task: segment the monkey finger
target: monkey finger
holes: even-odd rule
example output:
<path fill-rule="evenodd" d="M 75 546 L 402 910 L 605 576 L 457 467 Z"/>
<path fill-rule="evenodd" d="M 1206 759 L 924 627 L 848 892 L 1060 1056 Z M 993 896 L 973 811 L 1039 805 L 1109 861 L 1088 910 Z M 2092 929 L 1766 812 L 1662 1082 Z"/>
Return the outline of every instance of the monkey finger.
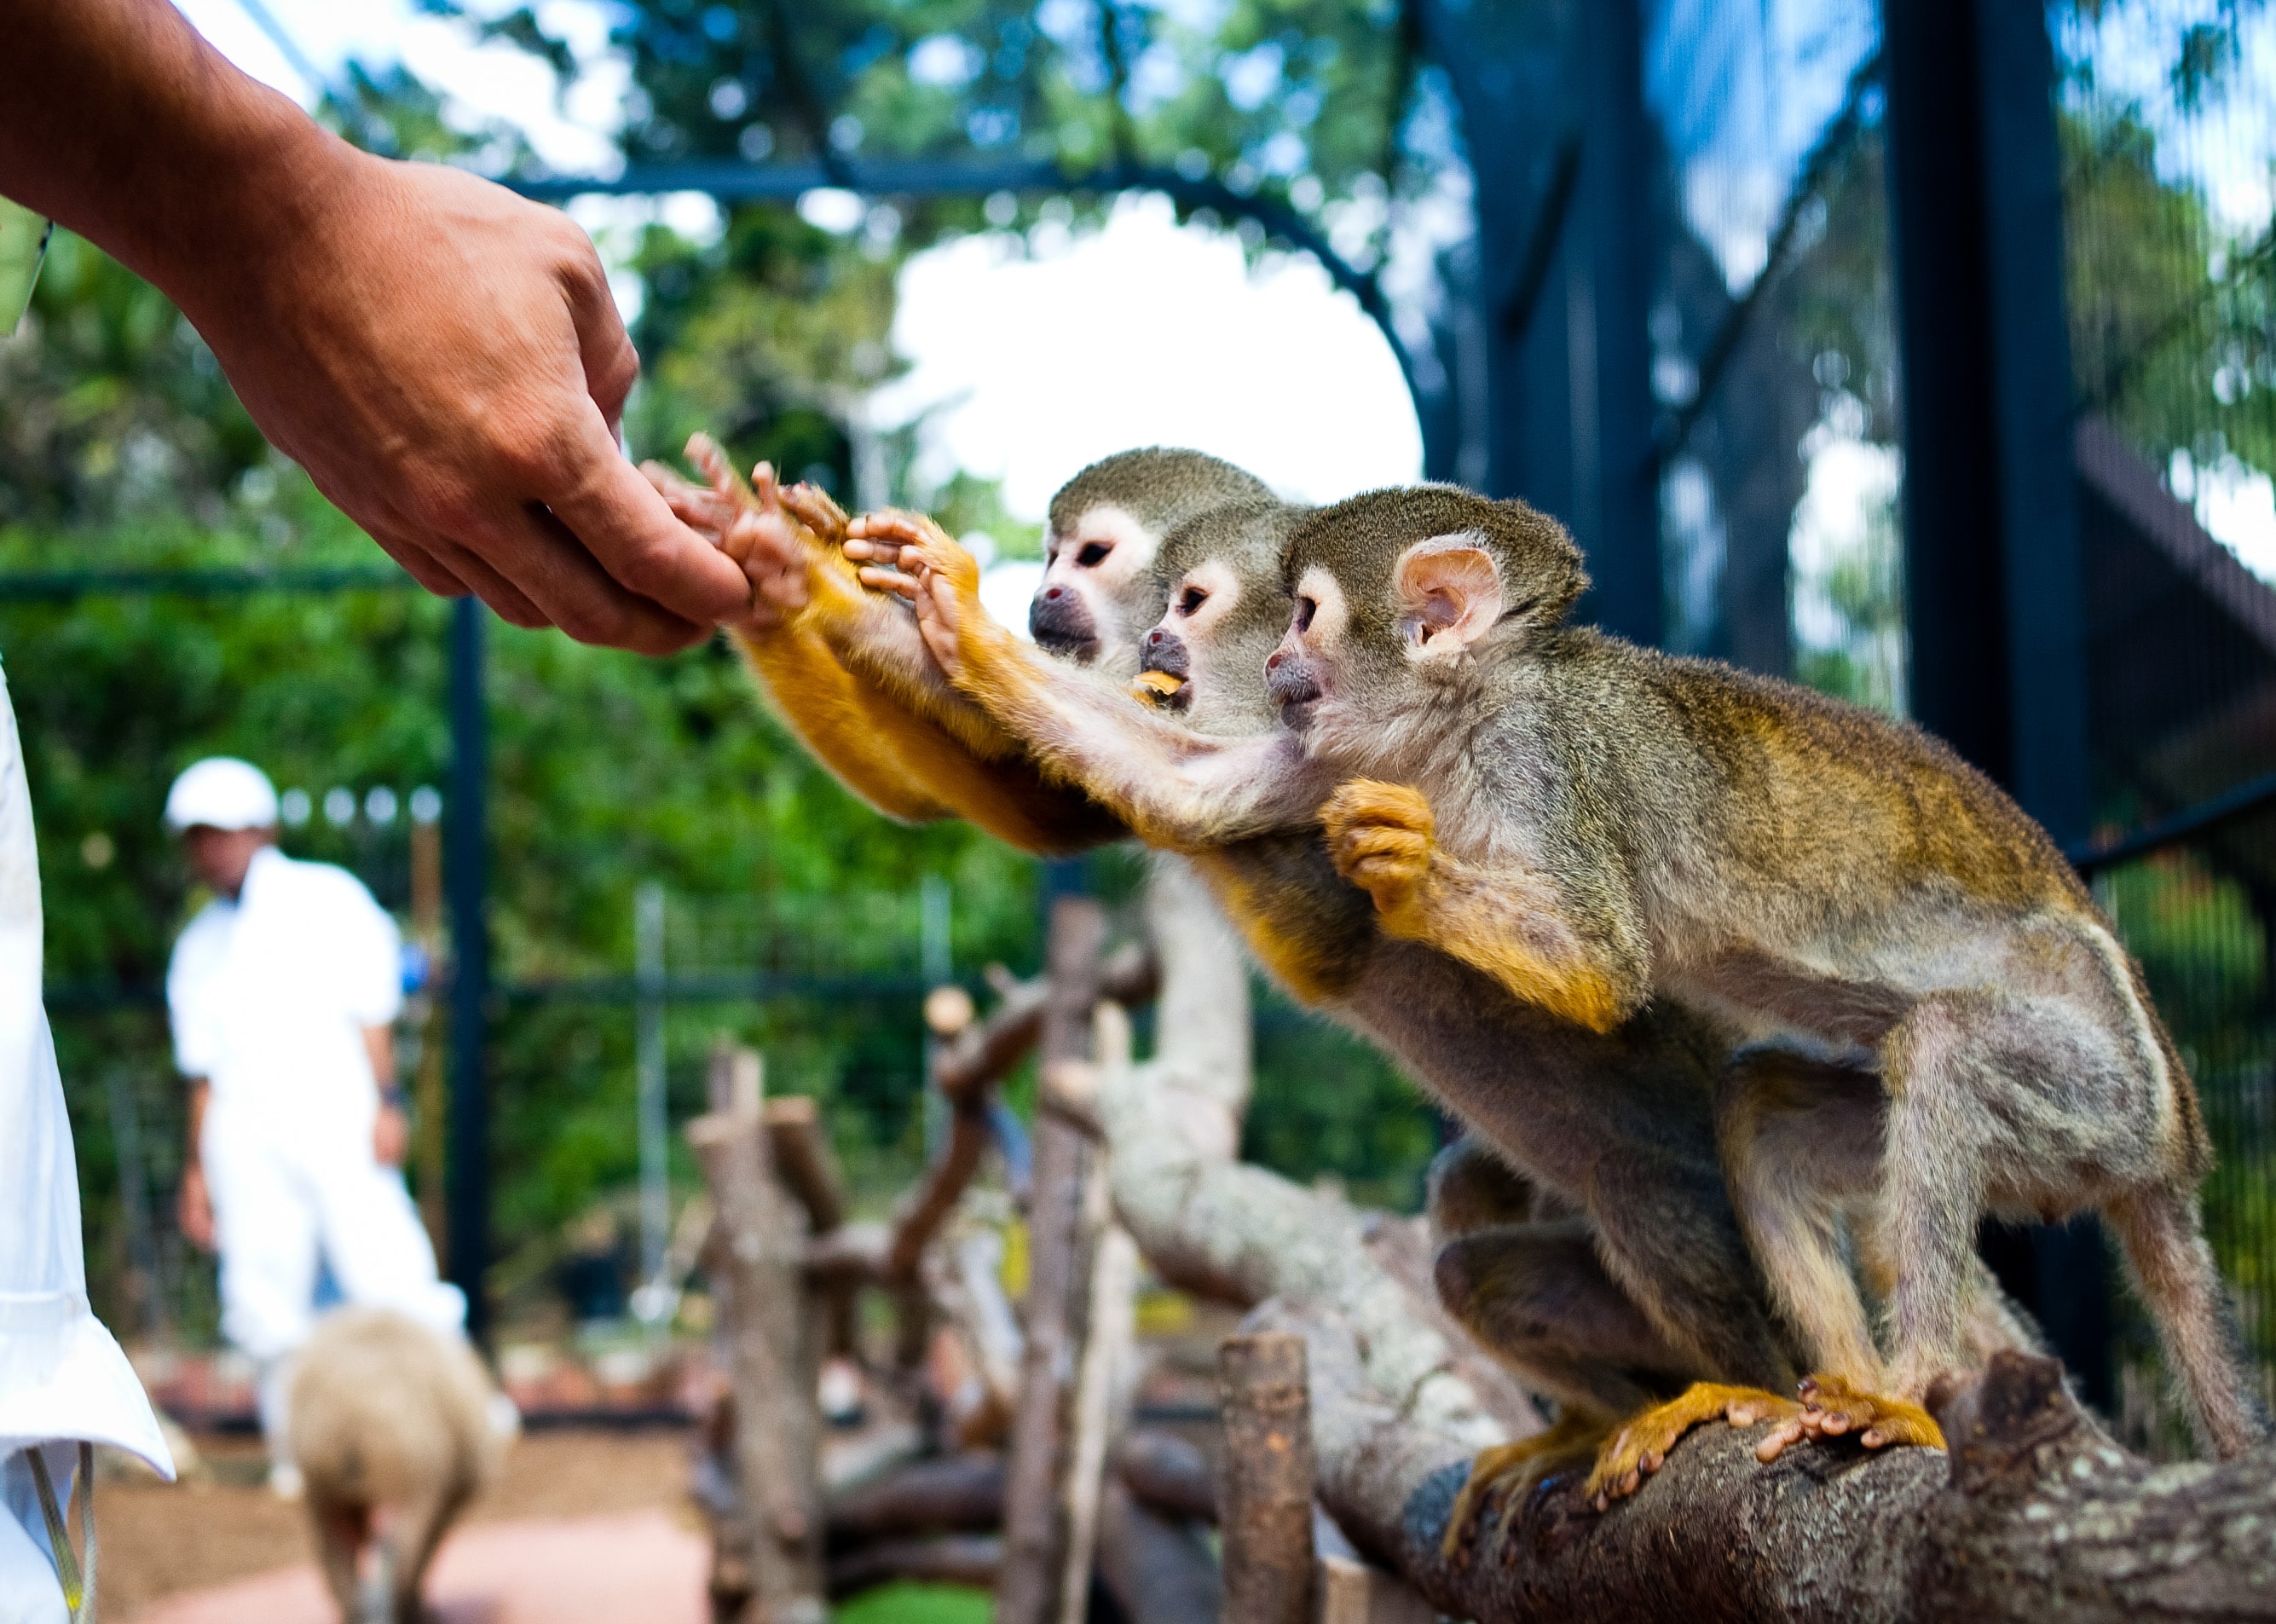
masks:
<path fill-rule="evenodd" d="M 1789 1447 L 1809 1435 L 1809 1430 L 1801 1416 L 1794 1416 L 1780 1423 L 1757 1444 L 1755 1453 L 1758 1462 L 1768 1463 L 1775 1461 Z"/>
<path fill-rule="evenodd" d="M 842 543 L 849 523 L 848 515 L 827 493 L 812 485 L 802 482 L 781 488 L 778 497 L 783 507 L 827 544 Z"/>
<path fill-rule="evenodd" d="M 892 570 L 870 566 L 858 570 L 858 579 L 864 587 L 876 590 L 888 592 L 914 601 L 919 596 L 919 583 L 914 577 Z"/>

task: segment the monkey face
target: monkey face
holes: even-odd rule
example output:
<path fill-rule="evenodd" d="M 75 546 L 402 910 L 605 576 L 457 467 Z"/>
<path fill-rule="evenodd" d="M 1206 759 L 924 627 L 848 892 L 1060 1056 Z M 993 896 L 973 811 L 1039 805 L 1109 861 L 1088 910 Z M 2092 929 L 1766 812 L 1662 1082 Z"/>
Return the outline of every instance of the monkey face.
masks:
<path fill-rule="evenodd" d="M 1299 511 L 1273 502 L 1229 505 L 1185 523 L 1165 538 L 1157 559 L 1158 573 L 1168 581 L 1160 620 L 1140 640 L 1142 673 L 1136 691 L 1152 704 L 1185 714 L 1196 732 L 1224 736 L 1266 732 L 1273 724 L 1273 709 L 1260 680 L 1262 663 L 1286 618 L 1286 596 L 1278 585 L 1278 561 L 1285 538 Z"/>
<path fill-rule="evenodd" d="M 1299 733 L 1307 731 L 1335 686 L 1333 679 L 1347 651 L 1350 612 L 1341 585 L 1331 573 L 1316 565 L 1297 581 L 1289 620 L 1282 639 L 1265 662 L 1266 686 L 1284 725 Z"/>
<path fill-rule="evenodd" d="M 1130 652 L 1127 638 L 1151 581 L 1150 569 L 1160 537 L 1119 505 L 1100 504 L 1086 509 L 1065 530 L 1055 523 L 1047 539 L 1047 565 L 1043 581 L 1031 602 L 1029 625 L 1036 642 L 1048 652 L 1084 664 L 1127 665 Z"/>
<path fill-rule="evenodd" d="M 1268 665 L 1268 683 L 1291 729 L 1315 730 L 1327 715 L 1362 722 L 1397 712 L 1429 690 L 1467 683 L 1483 658 L 1498 659 L 1524 646 L 1529 634 L 1556 625 L 1585 582 L 1577 551 L 1559 527 L 1521 503 L 1493 501 L 1448 487 L 1373 492 L 1319 511 L 1294 528 L 1284 556 L 1283 573 L 1296 600 L 1287 631 Z"/>

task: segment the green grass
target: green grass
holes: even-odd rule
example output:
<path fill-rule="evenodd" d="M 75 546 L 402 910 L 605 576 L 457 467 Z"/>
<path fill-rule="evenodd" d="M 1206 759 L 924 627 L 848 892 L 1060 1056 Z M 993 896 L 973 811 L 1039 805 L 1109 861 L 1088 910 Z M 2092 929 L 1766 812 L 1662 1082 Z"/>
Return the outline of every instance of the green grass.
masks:
<path fill-rule="evenodd" d="M 984 1592 L 966 1588 L 896 1582 L 865 1592 L 832 1612 L 833 1624 L 988 1624 L 993 1613 L 990 1597 Z"/>

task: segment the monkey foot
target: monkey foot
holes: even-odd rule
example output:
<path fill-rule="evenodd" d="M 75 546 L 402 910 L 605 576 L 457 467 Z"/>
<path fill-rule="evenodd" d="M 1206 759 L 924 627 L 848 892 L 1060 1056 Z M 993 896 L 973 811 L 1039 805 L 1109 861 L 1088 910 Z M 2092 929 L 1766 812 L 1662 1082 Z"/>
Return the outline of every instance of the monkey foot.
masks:
<path fill-rule="evenodd" d="M 1497 1490 L 1506 1490 L 1506 1505 L 1513 1509 L 1525 1491 L 1560 1468 L 1589 1458 L 1605 1435 L 1605 1426 L 1600 1419 L 1568 1414 L 1544 1431 L 1516 1441 L 1483 1450 L 1474 1461 L 1471 1472 L 1450 1514 L 1442 1549 L 1446 1557 L 1454 1555 L 1470 1522 Z"/>
<path fill-rule="evenodd" d="M 1650 1407 L 1631 1417 L 1600 1451 L 1583 1491 L 1599 1511 L 1639 1490 L 1644 1478 L 1658 1469 L 1675 1444 L 1695 1426 L 1719 1419 L 1741 1429 L 1773 1416 L 1795 1416 L 1802 1408 L 1795 1401 L 1760 1388 L 1702 1382 L 1696 1383 L 1675 1399 Z"/>
<path fill-rule="evenodd" d="M 1823 1375 L 1806 1377 L 1800 1385 L 1800 1411 L 1771 1432 L 1757 1447 L 1757 1459 L 1765 1462 L 1774 1460 L 1794 1444 L 1803 1439 L 1853 1436 L 1868 1449 L 1894 1445 L 1944 1448 L 1946 1442 L 1937 1423 L 1921 1406 L 1890 1396 L 1874 1393 L 1838 1377 Z"/>

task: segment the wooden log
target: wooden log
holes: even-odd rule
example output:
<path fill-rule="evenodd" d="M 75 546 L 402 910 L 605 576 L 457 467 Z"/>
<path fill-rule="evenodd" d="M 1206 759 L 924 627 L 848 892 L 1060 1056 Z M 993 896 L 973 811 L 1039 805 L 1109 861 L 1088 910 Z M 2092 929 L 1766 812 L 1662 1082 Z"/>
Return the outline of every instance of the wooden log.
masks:
<path fill-rule="evenodd" d="M 1799 1445 L 1766 1467 L 1753 1456 L 1765 1427 L 1740 1430 L 1718 1423 L 1694 1430 L 1635 1496 L 1599 1514 L 1582 1499 L 1575 1473 L 1524 1496 L 1504 1527 L 1498 1496 L 1449 1555 L 1444 1548 L 1449 1511 L 1469 1468 L 1470 1450 L 1413 1417 L 1367 1377 L 1347 1327 L 1274 1304 L 1255 1320 L 1305 1335 L 1309 1347 L 1321 1495 L 1341 1525 L 1367 1553 L 1402 1574 L 1442 1613 L 1491 1624 L 1585 1618 L 1608 1624 L 1666 1620 L 1679 1595 L 1683 1619 L 1786 1624 L 2012 1624 L 2060 1619 L 2066 1624 L 2143 1624 L 2143 1620 L 2276 1620 L 2276 1450 L 2263 1449 L 2223 1464 L 2157 1467 L 2123 1453 L 2065 1391 L 2056 1362 L 2002 1352 L 1979 1378 L 1932 1390 L 1930 1402 L 1953 1448 L 1867 1451 L 1847 1439 Z"/>
<path fill-rule="evenodd" d="M 779 1180 L 807 1211 L 811 1234 L 825 1235 L 844 1222 L 846 1206 L 842 1178 L 832 1150 L 822 1128 L 816 1103 L 809 1097 L 792 1096 L 764 1100 L 763 1115 Z"/>
<path fill-rule="evenodd" d="M 1187 1439 L 1159 1429 L 1136 1428 L 1125 1434 L 1118 1445 L 1113 1464 L 1115 1474 L 1145 1507 L 1172 1521 L 1188 1521 L 1216 1526 L 1220 1517 L 1218 1483 L 1202 1450 Z"/>
<path fill-rule="evenodd" d="M 1023 1353 L 1006 1497 L 1004 1561 L 996 1589 L 996 1624 L 1054 1624 L 1060 1618 L 1069 1529 L 1064 1490 L 1067 1471 L 1069 1387 L 1079 1354 L 1079 1324 L 1089 1293 L 1083 1218 L 1093 1150 L 1082 1131 L 1057 1115 L 1043 1114 L 1036 1122 L 1029 1222 L 1029 1281 L 1023 1309 Z M 1088 1061 L 1098 988 L 1098 960 L 1106 926 L 1104 910 L 1092 899 L 1063 896 L 1053 906 L 1048 947 L 1049 992 L 1040 1039 L 1043 1067 Z"/>
<path fill-rule="evenodd" d="M 992 1530 L 1001 1525 L 1005 1476 L 1005 1461 L 995 1452 L 969 1452 L 916 1462 L 832 1500 L 827 1511 L 827 1544 L 833 1552 L 887 1538 Z"/>
<path fill-rule="evenodd" d="M 1125 1484 L 1110 1478 L 1102 1494 L 1096 1564 L 1099 1580 L 1127 1624 L 1210 1624 L 1220 1616 L 1222 1592 L 1218 1567 L 1195 1530 L 1164 1516 L 1142 1503 Z"/>
<path fill-rule="evenodd" d="M 828 1568 L 828 1592 L 834 1601 L 895 1580 L 984 1588 L 994 1582 L 1000 1567 L 1003 1546 L 999 1537 L 982 1535 L 952 1535 L 917 1539 L 893 1540 L 865 1546 L 832 1559 Z"/>
<path fill-rule="evenodd" d="M 720 1331 L 734 1403 L 732 1452 L 738 1516 L 725 1527 L 715 1575 L 715 1616 L 761 1624 L 821 1624 L 823 1614 L 816 1386 L 819 1343 L 805 1285 L 806 1214 L 778 1182 L 764 1123 L 756 1110 L 699 1117 L 686 1131 L 717 1210 L 717 1294 L 721 1300 Z"/>
<path fill-rule="evenodd" d="M 1107 1453 L 1125 1416 L 1120 1380 L 1129 1369 L 1134 1338 L 1134 1302 L 1139 1265 L 1135 1248 L 1126 1232 L 1110 1225 L 1105 1180 L 1094 1176 L 1087 1192 L 1086 1233 L 1093 1236 L 1089 1299 L 1074 1395 L 1065 1491 L 1067 1535 L 1060 1595 L 1060 1624 L 1081 1624 L 1087 1608 Z"/>
<path fill-rule="evenodd" d="M 762 1112 L 778 1180 L 807 1212 L 809 1234 L 818 1240 L 837 1230 L 846 1218 L 846 1204 L 843 1179 L 814 1100 L 810 1097 L 791 1096 L 764 1100 Z M 828 1358 L 856 1358 L 859 1354 L 859 1279 L 842 1274 L 814 1280 L 817 1309 L 823 1322 L 823 1349 Z"/>
<path fill-rule="evenodd" d="M 1316 1551 L 1312 1522 L 1314 1464 L 1304 1339 L 1300 1334 L 1267 1331 L 1228 1338 L 1219 1347 L 1219 1395 L 1225 1432 L 1222 1503 L 1224 1616 L 1240 1624 L 1310 1624 Z"/>

